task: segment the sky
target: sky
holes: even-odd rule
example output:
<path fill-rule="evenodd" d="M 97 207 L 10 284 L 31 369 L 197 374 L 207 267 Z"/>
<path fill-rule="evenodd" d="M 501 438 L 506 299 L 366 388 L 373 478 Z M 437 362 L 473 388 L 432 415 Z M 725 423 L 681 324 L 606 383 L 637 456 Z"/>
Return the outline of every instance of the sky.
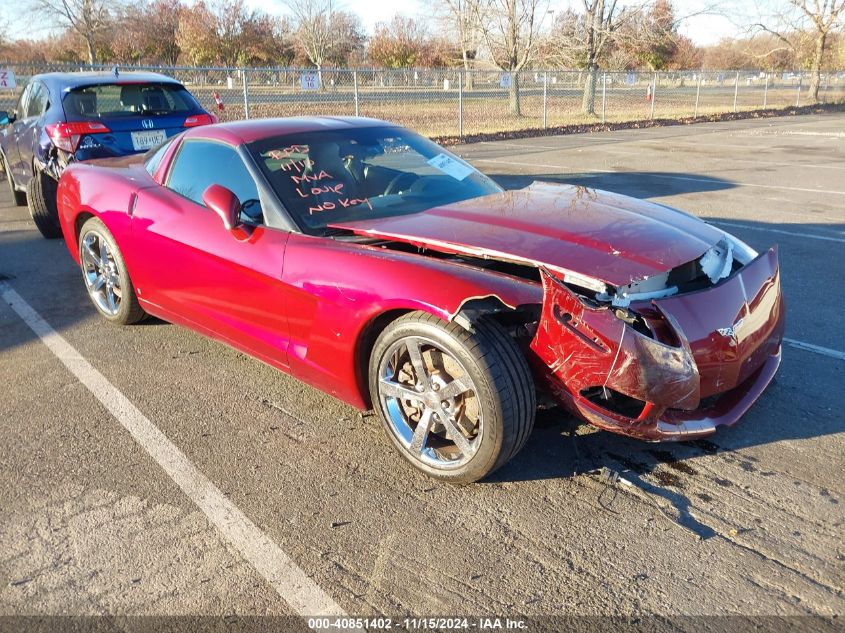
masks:
<path fill-rule="evenodd" d="M 713 0 L 673 0 L 677 16 L 692 16 L 681 23 L 680 31 L 699 45 L 709 45 L 718 42 L 721 38 L 737 35 L 738 31 L 736 26 L 723 16 L 712 14 L 697 14 L 704 6 L 713 5 Z M 343 8 L 359 15 L 367 31 L 371 33 L 378 22 L 389 22 L 395 14 L 426 20 L 430 12 L 430 2 L 419 0 L 400 0 L 388 3 L 383 0 L 340 0 L 339 5 Z M 23 38 L 40 38 L 47 34 L 46 29 L 32 30 L 32 21 L 28 13 L 20 10 L 24 3 L 19 0 L 0 0 L 0 21 L 6 24 L 7 35 L 14 39 Z M 248 0 L 249 5 L 274 13 L 284 13 L 283 4 L 277 0 Z M 580 0 L 549 0 L 549 11 L 564 11 L 568 6 L 577 9 L 581 4 Z M 551 22 L 554 14 L 550 12 L 547 16 L 547 23 Z"/>

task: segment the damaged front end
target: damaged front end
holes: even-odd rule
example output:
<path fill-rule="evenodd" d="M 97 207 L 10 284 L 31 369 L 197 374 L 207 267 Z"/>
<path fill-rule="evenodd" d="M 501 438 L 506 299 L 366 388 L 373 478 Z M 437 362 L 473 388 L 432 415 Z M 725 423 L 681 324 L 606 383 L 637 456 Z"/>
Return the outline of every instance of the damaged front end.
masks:
<path fill-rule="evenodd" d="M 412 253 L 486 271 L 499 280 L 510 277 L 542 286 L 542 299 L 521 305 L 489 293 L 487 287 L 465 300 L 450 318 L 469 329 L 478 316 L 493 314 L 528 351 L 539 384 L 580 417 L 603 429 L 647 440 L 679 440 L 709 435 L 719 426 L 734 424 L 763 392 L 779 367 L 784 318 L 777 253 L 774 248 L 759 255 L 743 242 L 707 224 L 660 206 L 599 192 L 585 202 L 576 188 L 546 186 L 502 194 L 503 200 L 473 200 L 419 214 L 357 222 L 334 223 L 330 228 L 352 234 L 369 247 Z"/>
<path fill-rule="evenodd" d="M 606 430 L 651 441 L 689 439 L 713 433 L 717 426 L 734 424 L 763 392 L 778 368 L 784 320 L 776 249 L 772 249 L 758 256 L 744 245 L 726 238 L 698 259 L 658 277 L 637 281 L 624 288 L 585 286 L 558 271 L 542 269 L 544 300 L 536 332 L 530 344 L 548 387 L 557 398 L 590 423 Z"/>

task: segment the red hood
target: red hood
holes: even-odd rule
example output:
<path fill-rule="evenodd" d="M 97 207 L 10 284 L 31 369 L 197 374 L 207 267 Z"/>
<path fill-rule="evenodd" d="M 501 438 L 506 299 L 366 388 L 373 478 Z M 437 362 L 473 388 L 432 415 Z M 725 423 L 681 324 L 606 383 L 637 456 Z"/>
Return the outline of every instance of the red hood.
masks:
<path fill-rule="evenodd" d="M 660 205 L 621 195 L 572 185 L 534 183 L 525 189 L 504 192 L 448 205 L 409 215 L 330 224 L 335 228 L 346 229 L 360 235 L 373 236 L 408 242 L 436 250 L 509 260 L 543 266 L 566 273 L 579 273 L 619 287 L 661 273 L 698 258 L 723 238 L 722 232 L 696 218 Z"/>

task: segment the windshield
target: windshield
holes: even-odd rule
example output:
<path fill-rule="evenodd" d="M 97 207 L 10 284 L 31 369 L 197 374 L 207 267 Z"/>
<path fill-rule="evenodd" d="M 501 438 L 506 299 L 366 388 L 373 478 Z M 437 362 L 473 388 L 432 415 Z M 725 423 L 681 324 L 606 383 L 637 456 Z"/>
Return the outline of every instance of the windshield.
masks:
<path fill-rule="evenodd" d="M 95 119 L 194 113 L 200 108 L 185 88 L 178 84 L 160 83 L 145 83 L 143 84 L 105 84 L 84 86 L 72 89 L 64 96 L 63 105 L 68 121 L 75 121 Z"/>
<path fill-rule="evenodd" d="M 273 189 L 299 226 L 308 233 L 323 234 L 328 225 L 337 222 L 411 214 L 435 207 L 503 191 L 494 182 L 460 159 L 434 143 L 416 134 L 398 127 L 374 127 L 285 135 L 254 142 L 248 148 Z"/>

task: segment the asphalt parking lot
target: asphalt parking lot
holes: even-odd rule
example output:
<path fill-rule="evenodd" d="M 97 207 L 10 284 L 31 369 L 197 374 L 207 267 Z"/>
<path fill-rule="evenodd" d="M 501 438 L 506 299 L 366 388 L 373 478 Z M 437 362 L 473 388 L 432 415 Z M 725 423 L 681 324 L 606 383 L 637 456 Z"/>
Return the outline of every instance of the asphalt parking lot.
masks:
<path fill-rule="evenodd" d="M 0 350 L 0 615 L 285 615 L 307 609 L 291 600 L 291 587 L 305 578 L 331 608 L 358 615 L 728 615 L 844 615 L 845 421 L 841 402 L 845 373 L 845 114 L 755 120 L 484 143 L 457 147 L 457 152 L 508 187 L 521 187 L 536 179 L 582 184 L 666 203 L 710 220 L 760 249 L 779 244 L 788 319 L 784 361 L 776 381 L 739 425 L 692 444 L 653 445 L 596 431 L 559 412 L 543 413 L 525 450 L 487 482 L 460 488 L 436 483 L 410 469 L 390 447 L 375 418 L 361 413 L 248 357 L 175 326 L 154 320 L 132 327 L 112 327 L 97 317 L 63 242 L 42 240 L 23 208 L 13 207 L 4 183 L 0 198 Z M 229 500 L 224 510 L 193 502 L 208 491 L 188 493 L 139 443 L 67 365 L 82 358 L 179 451 L 202 485 Z M 46 346 L 9 302 L 18 295 L 69 345 Z M 605 465 L 634 484 L 612 486 L 589 472 Z M 245 517 L 255 531 L 223 530 Z"/>

